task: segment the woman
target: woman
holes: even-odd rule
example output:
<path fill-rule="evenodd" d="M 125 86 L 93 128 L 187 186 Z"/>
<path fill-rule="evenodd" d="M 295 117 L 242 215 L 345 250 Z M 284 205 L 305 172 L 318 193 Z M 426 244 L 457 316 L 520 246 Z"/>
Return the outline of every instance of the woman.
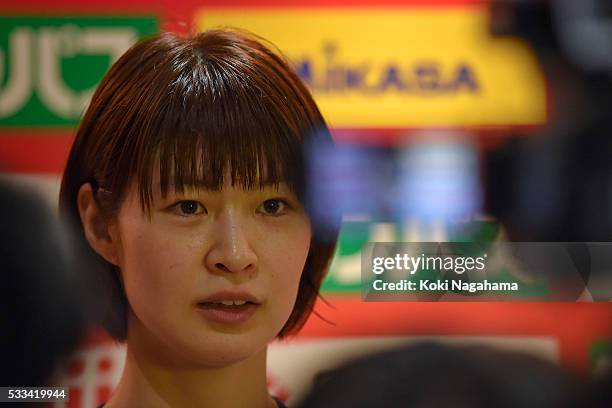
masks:
<path fill-rule="evenodd" d="M 136 44 L 117 61 L 100 83 L 79 129 L 65 169 L 60 196 L 60 207 L 79 226 L 83 240 L 99 265 L 94 271 L 103 325 L 115 339 L 127 342 L 126 364 L 118 386 L 105 407 L 272 407 L 280 404 L 266 390 L 266 343 L 300 329 L 311 310 L 336 243 L 337 225 L 314 229 L 303 201 L 307 182 L 303 160 L 304 146 L 312 140 L 331 142 L 328 129 L 310 94 L 285 61 L 253 37 L 236 31 L 214 30 L 186 38 L 164 33 Z"/>

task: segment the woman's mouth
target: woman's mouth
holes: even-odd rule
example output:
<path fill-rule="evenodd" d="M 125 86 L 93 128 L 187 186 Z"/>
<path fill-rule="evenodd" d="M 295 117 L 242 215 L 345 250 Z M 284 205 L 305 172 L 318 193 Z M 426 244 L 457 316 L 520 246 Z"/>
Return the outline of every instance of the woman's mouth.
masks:
<path fill-rule="evenodd" d="M 239 300 L 222 300 L 220 301 L 202 302 L 197 305 L 198 311 L 208 320 L 215 323 L 230 325 L 240 324 L 247 321 L 257 310 L 260 305 L 251 301 Z"/>

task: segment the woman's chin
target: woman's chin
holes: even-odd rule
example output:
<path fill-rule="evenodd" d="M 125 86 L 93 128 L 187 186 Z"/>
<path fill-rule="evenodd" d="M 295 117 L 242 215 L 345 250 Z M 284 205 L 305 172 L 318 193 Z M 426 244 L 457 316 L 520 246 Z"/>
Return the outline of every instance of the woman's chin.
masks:
<path fill-rule="evenodd" d="M 234 365 L 254 357 L 259 353 L 263 352 L 269 339 L 261 339 L 256 336 L 251 336 L 244 334 L 213 333 L 205 336 L 199 339 L 195 336 L 189 339 L 189 341 L 181 347 L 179 351 L 185 360 L 199 367 L 206 368 L 220 368 Z"/>

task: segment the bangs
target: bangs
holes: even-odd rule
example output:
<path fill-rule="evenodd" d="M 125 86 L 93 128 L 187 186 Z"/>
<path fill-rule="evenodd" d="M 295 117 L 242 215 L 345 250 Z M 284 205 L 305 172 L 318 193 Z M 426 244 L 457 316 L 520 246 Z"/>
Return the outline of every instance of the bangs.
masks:
<path fill-rule="evenodd" d="M 219 191 L 225 182 L 249 190 L 286 182 L 293 191 L 301 196 L 304 170 L 300 135 L 289 133 L 274 105 L 267 100 L 257 101 L 252 94 L 246 93 L 239 98 L 232 97 L 229 89 L 221 89 L 219 97 L 211 104 L 208 97 L 186 102 L 187 111 L 179 104 L 171 104 L 164 119 L 155 151 L 145 153 L 145 157 L 154 157 L 159 160 L 159 177 L 162 196 L 166 195 L 171 187 L 179 192 L 193 187 Z M 151 204 L 153 172 L 158 168 L 156 163 L 148 163 L 136 175 L 143 204 L 147 209 Z"/>
<path fill-rule="evenodd" d="M 303 142 L 305 138 L 315 132 L 315 123 L 322 120 L 304 108 L 303 92 L 287 79 L 287 73 L 280 70 L 281 60 L 250 55 L 261 51 L 249 44 L 239 58 L 232 56 L 231 62 L 220 51 L 202 50 L 195 47 L 184 51 L 190 53 L 190 62 L 172 70 L 172 76 L 157 83 L 167 83 L 167 87 L 149 87 L 154 94 L 144 98 L 158 101 L 155 118 L 143 118 L 135 122 L 152 125 L 143 127 L 136 136 L 131 175 L 137 180 L 142 206 L 147 212 L 152 205 L 154 172 L 158 167 L 162 197 L 172 188 L 182 193 L 186 188 L 200 188 L 219 191 L 225 182 L 249 190 L 286 182 L 302 201 L 303 196 L 304 178 Z"/>

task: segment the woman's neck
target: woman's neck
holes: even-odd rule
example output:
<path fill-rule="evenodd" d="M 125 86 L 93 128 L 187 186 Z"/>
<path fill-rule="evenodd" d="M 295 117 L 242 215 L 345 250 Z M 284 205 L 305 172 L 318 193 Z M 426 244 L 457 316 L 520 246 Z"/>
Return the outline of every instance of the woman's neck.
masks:
<path fill-rule="evenodd" d="M 154 408 L 169 407 L 175 408 L 190 407 L 236 407 L 269 408 L 276 407 L 274 400 L 268 395 L 266 377 L 266 348 L 245 360 L 230 366 L 218 368 L 203 368 L 168 366 L 147 353 L 143 353 L 128 338 L 126 362 L 119 384 L 104 408 L 116 408 L 145 406 Z"/>

